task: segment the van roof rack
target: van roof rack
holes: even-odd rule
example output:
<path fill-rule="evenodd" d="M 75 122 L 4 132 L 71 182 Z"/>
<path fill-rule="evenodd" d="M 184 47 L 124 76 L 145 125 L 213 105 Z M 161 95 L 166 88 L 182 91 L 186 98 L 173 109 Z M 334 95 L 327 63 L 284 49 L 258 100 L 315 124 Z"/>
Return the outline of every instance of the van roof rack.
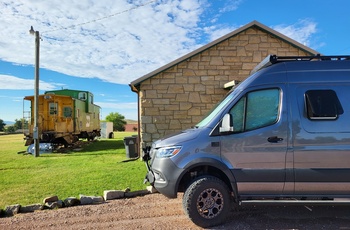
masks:
<path fill-rule="evenodd" d="M 318 54 L 314 56 L 282 56 L 272 55 L 273 54 L 269 55 L 258 64 L 251 72 L 251 74 L 252 74 L 262 69 L 274 64 L 282 62 L 293 61 L 312 61 L 316 60 L 320 61 L 327 60 L 350 60 L 350 55 L 346 55 L 328 56 L 323 56 L 319 54 Z"/>

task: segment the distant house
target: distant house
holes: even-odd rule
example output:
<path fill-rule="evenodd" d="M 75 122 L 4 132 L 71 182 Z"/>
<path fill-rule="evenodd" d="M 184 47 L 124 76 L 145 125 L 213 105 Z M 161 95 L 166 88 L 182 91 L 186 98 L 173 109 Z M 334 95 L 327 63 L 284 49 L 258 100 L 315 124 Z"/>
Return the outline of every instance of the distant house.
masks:
<path fill-rule="evenodd" d="M 141 146 L 149 145 L 155 140 L 174 132 L 189 128 L 199 122 L 212 108 L 218 102 L 222 99 L 235 82 L 243 81 L 249 75 L 251 70 L 269 54 L 275 54 L 281 56 L 307 56 L 319 54 L 318 52 L 297 42 L 290 38 L 256 21 L 254 21 L 198 49 L 158 69 L 135 80 L 130 83 L 131 89 L 138 94 L 138 112 L 140 127 Z"/>
<path fill-rule="evenodd" d="M 135 124 L 127 124 L 124 126 L 125 130 L 125 132 L 134 132 L 138 131 L 138 124 L 137 123 Z"/>

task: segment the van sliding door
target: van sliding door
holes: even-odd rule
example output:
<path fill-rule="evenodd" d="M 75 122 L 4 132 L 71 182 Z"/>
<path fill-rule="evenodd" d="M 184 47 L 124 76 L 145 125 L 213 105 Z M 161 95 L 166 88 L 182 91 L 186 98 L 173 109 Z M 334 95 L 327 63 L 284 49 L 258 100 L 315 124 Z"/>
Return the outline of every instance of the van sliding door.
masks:
<path fill-rule="evenodd" d="M 298 195 L 339 195 L 344 194 L 349 195 L 350 187 L 350 116 L 349 90 L 350 85 L 335 83 L 330 84 L 316 84 L 300 86 L 295 88 L 295 111 L 300 111 L 294 114 L 293 120 L 294 154 L 295 186 L 295 193 Z"/>

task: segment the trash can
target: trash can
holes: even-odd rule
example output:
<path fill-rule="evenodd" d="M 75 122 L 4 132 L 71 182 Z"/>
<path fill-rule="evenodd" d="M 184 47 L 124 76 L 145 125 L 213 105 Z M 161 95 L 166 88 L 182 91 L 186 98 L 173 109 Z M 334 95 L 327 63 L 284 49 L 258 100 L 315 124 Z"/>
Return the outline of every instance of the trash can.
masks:
<path fill-rule="evenodd" d="M 134 158 L 138 157 L 137 148 L 137 137 L 133 136 L 129 137 L 125 137 L 124 139 L 124 143 L 126 152 L 126 157 L 129 158 Z"/>
<path fill-rule="evenodd" d="M 137 155 L 136 157 L 140 156 L 139 155 L 140 150 L 139 147 L 139 139 L 138 135 L 132 135 L 132 137 L 136 138 L 135 145 L 136 156 Z"/>

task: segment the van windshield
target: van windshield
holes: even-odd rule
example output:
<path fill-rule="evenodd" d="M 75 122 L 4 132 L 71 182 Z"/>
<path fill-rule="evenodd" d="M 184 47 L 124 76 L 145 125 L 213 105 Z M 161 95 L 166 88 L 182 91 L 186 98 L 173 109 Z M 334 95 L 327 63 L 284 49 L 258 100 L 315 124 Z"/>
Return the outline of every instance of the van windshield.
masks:
<path fill-rule="evenodd" d="M 222 101 L 218 103 L 204 119 L 198 123 L 195 127 L 198 128 L 202 127 L 207 126 L 210 121 L 228 104 L 238 93 L 238 90 L 233 90 L 236 88 L 233 88 Z"/>

